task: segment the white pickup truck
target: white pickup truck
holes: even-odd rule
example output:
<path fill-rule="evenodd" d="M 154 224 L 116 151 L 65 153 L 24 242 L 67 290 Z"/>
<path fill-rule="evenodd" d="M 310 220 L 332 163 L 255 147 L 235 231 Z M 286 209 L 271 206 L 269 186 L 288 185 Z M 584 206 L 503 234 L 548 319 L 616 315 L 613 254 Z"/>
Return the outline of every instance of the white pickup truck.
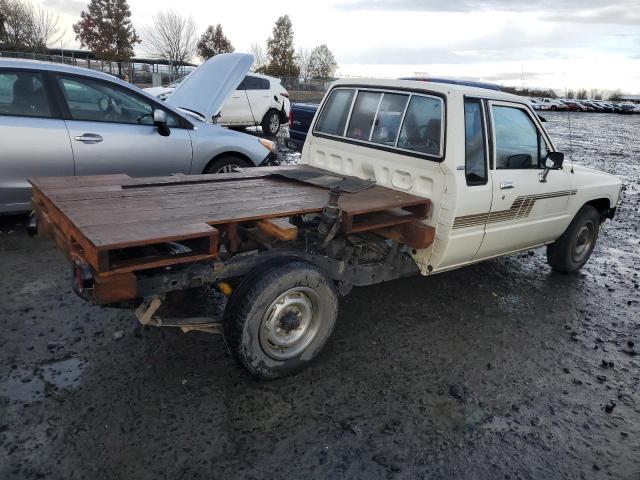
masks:
<path fill-rule="evenodd" d="M 563 165 L 564 154 L 556 151 L 538 116 L 524 98 L 498 91 L 450 84 L 389 80 L 356 81 L 338 81 L 326 95 L 315 117 L 302 151 L 301 162 L 339 173 L 373 180 L 378 184 L 429 198 L 433 201 L 431 216 L 424 222 L 436 229 L 435 242 L 428 248 L 411 252 L 413 258 L 425 275 L 463 266 L 498 256 L 546 245 L 548 262 L 554 270 L 565 273 L 576 271 L 586 263 L 596 243 L 600 223 L 614 217 L 622 180 L 607 173 L 576 165 Z"/>
<path fill-rule="evenodd" d="M 338 299 L 352 288 L 414 275 L 429 275 L 503 255 L 547 245 L 548 262 L 555 271 L 571 274 L 582 267 L 593 251 L 601 222 L 614 216 L 622 182 L 614 176 L 583 167 L 563 165 L 564 155 L 556 151 L 539 118 L 525 99 L 493 90 L 448 84 L 400 80 L 339 81 L 331 87 L 315 115 L 302 150 L 302 166 L 261 168 L 217 175 L 131 179 L 122 176 L 32 180 L 38 228 L 52 235 L 73 263 L 75 290 L 83 297 L 101 304 L 128 303 L 142 324 L 223 333 L 228 350 L 254 376 L 265 379 L 281 377 L 304 367 L 319 353 L 333 330 L 338 314 Z M 176 319 L 160 316 L 162 301 L 174 293 L 213 285 L 227 297 L 222 322 L 206 317 Z"/>

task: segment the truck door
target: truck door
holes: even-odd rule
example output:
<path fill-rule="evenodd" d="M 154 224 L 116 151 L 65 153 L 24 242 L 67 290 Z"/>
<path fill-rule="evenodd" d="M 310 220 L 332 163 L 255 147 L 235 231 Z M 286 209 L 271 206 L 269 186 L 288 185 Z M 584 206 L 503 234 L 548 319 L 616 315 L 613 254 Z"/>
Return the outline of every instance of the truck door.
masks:
<path fill-rule="evenodd" d="M 550 170 L 545 180 L 542 175 L 547 155 L 552 148 L 550 142 L 540 125 L 537 116 L 527 107 L 517 103 L 489 101 L 488 106 L 492 137 L 491 146 L 493 163 L 491 171 L 493 195 L 491 209 L 486 221 L 484 239 L 475 259 L 486 258 L 551 242 L 561 234 L 569 215 L 567 208 L 569 197 L 575 193 L 571 188 L 569 173 L 561 169 Z"/>

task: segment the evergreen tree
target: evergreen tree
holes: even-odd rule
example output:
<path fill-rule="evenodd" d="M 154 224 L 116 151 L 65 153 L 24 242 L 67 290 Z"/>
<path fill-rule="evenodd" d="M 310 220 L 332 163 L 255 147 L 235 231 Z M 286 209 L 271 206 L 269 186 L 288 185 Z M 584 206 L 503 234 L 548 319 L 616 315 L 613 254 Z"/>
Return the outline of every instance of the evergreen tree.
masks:
<path fill-rule="evenodd" d="M 278 18 L 273 29 L 273 36 L 267 40 L 267 51 L 268 63 L 266 69 L 266 74 L 278 77 L 297 77 L 299 74 L 299 69 L 296 63 L 293 42 L 293 33 L 291 20 L 287 14 Z"/>
<path fill-rule="evenodd" d="M 202 35 L 197 45 L 198 54 L 204 61 L 216 55 L 223 53 L 230 53 L 235 50 L 228 38 L 224 34 L 221 25 L 214 26 L 210 25 Z"/>

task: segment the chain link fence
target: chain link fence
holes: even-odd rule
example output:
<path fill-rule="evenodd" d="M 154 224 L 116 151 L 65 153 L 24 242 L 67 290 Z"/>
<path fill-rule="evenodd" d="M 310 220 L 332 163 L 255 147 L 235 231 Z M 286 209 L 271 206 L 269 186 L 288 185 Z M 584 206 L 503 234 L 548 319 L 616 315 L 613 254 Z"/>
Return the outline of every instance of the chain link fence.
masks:
<path fill-rule="evenodd" d="M 282 84 L 288 92 L 292 102 L 300 102 L 319 103 L 330 86 L 336 79 L 303 79 L 296 77 L 281 77 L 280 79 Z"/>
<path fill-rule="evenodd" d="M 73 53 L 67 55 L 63 54 L 59 55 L 24 52 L 0 51 L 0 58 L 22 59 L 64 64 L 81 67 L 103 72 L 121 78 L 142 88 L 152 86 L 153 74 L 160 74 L 160 83 L 164 85 L 184 76 L 191 72 L 196 67 L 192 66 L 175 66 L 156 63 L 151 59 L 133 59 L 129 62 L 118 62 L 76 57 Z"/>

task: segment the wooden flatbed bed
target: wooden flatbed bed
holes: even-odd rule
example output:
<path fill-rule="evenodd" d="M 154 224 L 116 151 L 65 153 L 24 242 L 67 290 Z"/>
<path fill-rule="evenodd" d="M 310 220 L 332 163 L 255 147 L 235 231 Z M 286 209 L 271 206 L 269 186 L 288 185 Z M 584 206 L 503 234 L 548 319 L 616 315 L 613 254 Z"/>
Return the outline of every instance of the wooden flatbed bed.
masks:
<path fill-rule="evenodd" d="M 258 228 L 262 235 L 282 240 L 295 239 L 296 227 L 287 223 L 287 218 L 298 215 L 322 212 L 328 198 L 329 189 L 281 176 L 281 174 L 308 167 L 286 166 L 247 169 L 239 172 L 214 175 L 174 176 L 150 178 L 132 178 L 126 175 L 112 175 L 76 177 L 42 177 L 29 179 L 33 187 L 33 201 L 39 232 L 53 236 L 61 249 L 69 258 L 89 264 L 94 277 L 105 279 L 141 270 L 216 259 L 221 244 L 230 253 L 237 247 L 238 228 Z M 339 204 L 341 215 L 340 235 L 370 231 L 422 249 L 433 241 L 433 230 L 417 222 L 427 217 L 431 203 L 429 199 L 375 185 L 354 193 L 341 193 Z M 184 253 L 164 252 L 159 247 L 168 242 L 177 242 L 188 247 Z"/>

